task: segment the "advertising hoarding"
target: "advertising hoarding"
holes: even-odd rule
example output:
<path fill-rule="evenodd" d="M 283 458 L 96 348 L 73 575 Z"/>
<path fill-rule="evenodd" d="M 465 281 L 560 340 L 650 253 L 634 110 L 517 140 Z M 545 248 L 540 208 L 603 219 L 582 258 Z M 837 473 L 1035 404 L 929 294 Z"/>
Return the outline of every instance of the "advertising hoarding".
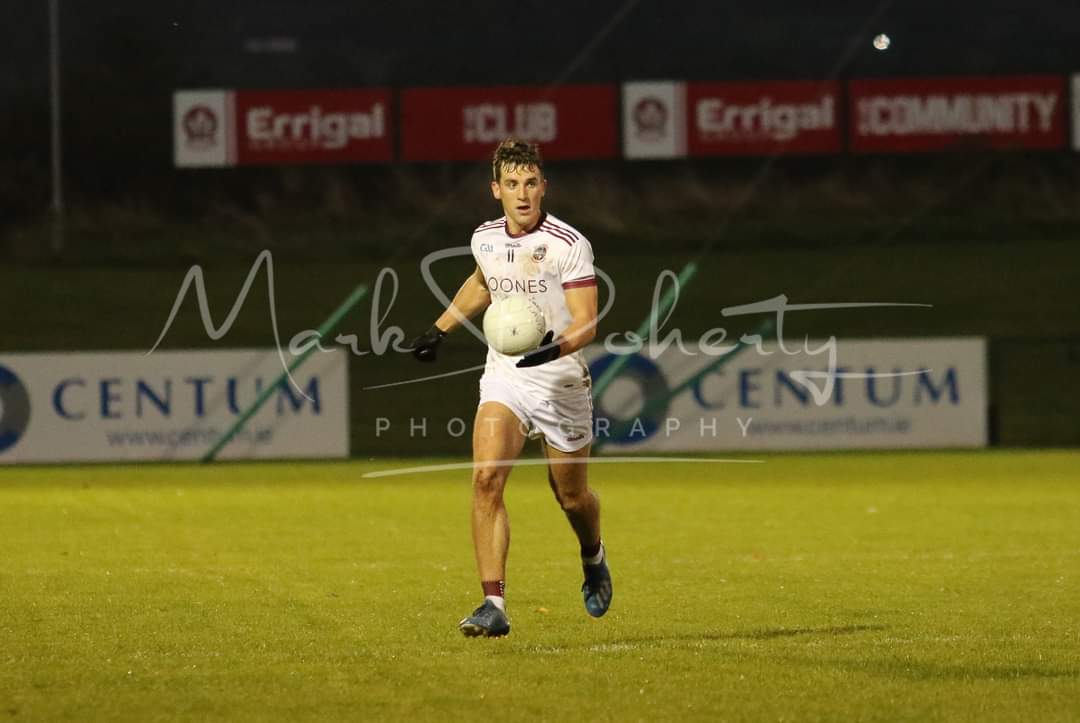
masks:
<path fill-rule="evenodd" d="M 979 338 L 918 339 L 811 341 L 780 348 L 774 343 L 745 349 L 726 364 L 701 375 L 702 371 L 718 358 L 696 345 L 666 347 L 658 356 L 639 352 L 596 403 L 596 435 L 605 453 L 657 451 L 678 451 L 984 447 L 988 442 L 986 342 Z M 588 351 L 594 379 L 615 358 L 595 345 Z M 830 365 L 830 346 L 835 352 L 835 365 Z"/>
<path fill-rule="evenodd" d="M 605 159 L 618 157 L 617 94 L 615 85 L 571 85 L 554 88 L 519 86 L 408 88 L 401 92 L 401 158 L 406 161 L 487 160 L 497 144 L 508 136 L 541 144 L 544 159 Z"/>
<path fill-rule="evenodd" d="M 197 460 L 207 452 L 260 394 L 282 374 L 283 366 L 276 350 L 254 350 L 122 352 L 0 354 L 0 463 L 22 463 Z M 339 350 L 315 354 L 288 379 L 277 385 L 267 401 L 219 455 L 220 459 L 339 458 L 349 455 L 347 354 Z"/>
<path fill-rule="evenodd" d="M 902 152 L 1003 149 L 1051 150 L 1064 148 L 1066 144 L 1066 106 L 1063 77 L 1048 75 L 1030 76 L 966 77 L 937 77 L 853 80 L 849 82 L 849 130 L 851 150 L 858 152 Z"/>

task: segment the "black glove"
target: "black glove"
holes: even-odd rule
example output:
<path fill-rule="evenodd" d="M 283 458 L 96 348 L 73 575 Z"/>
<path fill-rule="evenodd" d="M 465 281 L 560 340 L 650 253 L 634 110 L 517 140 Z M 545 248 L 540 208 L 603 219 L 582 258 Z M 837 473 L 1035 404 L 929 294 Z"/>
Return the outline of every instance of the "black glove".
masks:
<path fill-rule="evenodd" d="M 422 362 L 434 362 L 436 359 L 438 347 L 447 333 L 433 325 L 428 331 L 416 338 L 411 343 L 413 357 Z"/>
<path fill-rule="evenodd" d="M 526 354 L 517 362 L 516 366 L 520 368 L 537 366 L 554 360 L 560 356 L 561 351 L 560 344 L 553 343 L 554 331 L 548 331 L 545 335 L 537 348 Z"/>

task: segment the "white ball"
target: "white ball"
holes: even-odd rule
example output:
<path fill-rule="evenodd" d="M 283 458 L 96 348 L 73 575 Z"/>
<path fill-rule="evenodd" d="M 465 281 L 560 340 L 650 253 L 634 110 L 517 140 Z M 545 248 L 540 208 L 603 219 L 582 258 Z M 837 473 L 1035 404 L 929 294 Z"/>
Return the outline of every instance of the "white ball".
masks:
<path fill-rule="evenodd" d="M 888 35 L 884 34 L 878 34 L 873 40 L 873 47 L 880 51 L 883 51 L 889 48 L 891 41 Z"/>
<path fill-rule="evenodd" d="M 524 296 L 512 296 L 494 302 L 488 307 L 483 319 L 483 330 L 489 346 L 500 353 L 508 355 L 518 355 L 536 348 L 543 338 L 546 331 L 546 325 L 542 309 L 531 299 Z"/>

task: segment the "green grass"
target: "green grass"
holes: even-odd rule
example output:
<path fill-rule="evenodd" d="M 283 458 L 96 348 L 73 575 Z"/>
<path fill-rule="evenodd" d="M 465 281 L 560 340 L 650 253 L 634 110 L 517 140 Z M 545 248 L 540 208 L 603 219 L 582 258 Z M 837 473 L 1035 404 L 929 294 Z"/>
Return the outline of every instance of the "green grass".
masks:
<path fill-rule="evenodd" d="M 1080 720 L 1080 454 L 1074 452 L 770 455 L 760 464 L 615 464 L 593 466 L 591 479 L 601 493 L 617 597 L 609 614 L 597 622 L 584 614 L 574 540 L 537 467 L 515 470 L 507 493 L 514 535 L 507 592 L 514 631 L 505 641 L 465 640 L 454 626 L 479 600 L 468 530 L 468 474 L 454 471 L 363 480 L 363 472 L 418 464 L 417 460 L 328 464 L 48 467 L 8 469 L 0 478 L 3 531 L 0 543 L 0 717 L 12 720 L 472 720 L 491 717 L 506 720 Z"/>

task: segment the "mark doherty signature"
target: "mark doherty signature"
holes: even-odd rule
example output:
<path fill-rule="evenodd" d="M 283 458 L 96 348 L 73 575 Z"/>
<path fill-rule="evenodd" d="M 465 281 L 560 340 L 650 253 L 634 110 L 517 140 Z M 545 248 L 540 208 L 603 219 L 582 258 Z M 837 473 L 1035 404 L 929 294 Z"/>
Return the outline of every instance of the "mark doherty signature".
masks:
<path fill-rule="evenodd" d="M 922 373 L 926 371 L 863 374 L 838 371 L 837 337 L 831 336 L 813 349 L 807 336 L 798 347 L 790 348 L 783 337 L 785 315 L 790 312 L 882 307 L 914 307 L 931 308 L 931 304 L 884 302 L 790 304 L 784 293 L 758 302 L 721 308 L 721 315 L 726 318 L 760 314 L 772 314 L 777 348 L 772 351 L 766 348 L 762 334 L 742 334 L 736 342 L 727 343 L 727 330 L 722 327 L 710 328 L 699 337 L 695 351 L 685 346 L 681 330 L 674 328 L 660 333 L 674 313 L 680 291 L 679 279 L 672 270 L 662 270 L 655 284 L 647 331 L 644 337 L 632 331 L 610 333 L 603 340 L 605 352 L 614 355 L 631 355 L 645 353 L 655 360 L 673 345 L 684 355 L 727 356 L 741 346 L 752 346 L 760 356 L 769 356 L 778 351 L 785 355 L 827 356 L 827 371 L 795 370 L 790 377 L 806 386 L 819 406 L 826 403 L 838 378 L 890 377 Z M 270 316 L 276 351 L 286 376 L 300 395 L 308 396 L 292 376 L 282 343 L 277 318 L 273 258 L 270 250 L 263 250 L 256 258 L 230 310 L 219 327 L 214 324 L 207 294 L 203 268 L 197 264 L 190 267 L 184 278 L 164 326 L 147 355 L 157 350 L 167 335 L 187 295 L 193 286 L 205 332 L 211 340 L 218 341 L 230 331 L 261 269 L 265 267 Z M 332 342 L 358 356 L 410 352 L 412 347 L 402 346 L 408 336 L 397 324 L 384 326 L 398 295 L 399 281 L 395 269 L 386 267 L 379 272 L 374 285 L 369 326 L 370 349 L 362 349 L 357 334 L 337 333 Z M 423 280 L 437 300 L 446 307 L 451 307 L 451 299 L 438 285 L 431 273 L 431 265 L 444 259 L 471 254 L 470 247 L 464 246 L 433 252 L 422 259 L 420 269 Z M 297 357 L 311 350 L 331 351 L 323 346 L 323 335 L 315 328 L 298 332 L 290 339 L 287 348 L 290 355 Z M 464 369 L 363 388 L 367 390 L 427 381 L 477 370 L 485 366 L 481 364 Z M 616 286 L 609 275 L 597 267 L 596 274 L 607 286 L 607 301 L 598 314 L 597 323 L 606 316 L 614 304 Z M 673 300 L 660 320 L 661 298 L 667 282 L 673 283 Z M 464 327 L 482 341 L 484 335 L 470 320 L 459 317 Z M 389 299 L 382 310 L 382 296 L 388 283 Z M 820 387 L 811 380 L 823 381 Z"/>

